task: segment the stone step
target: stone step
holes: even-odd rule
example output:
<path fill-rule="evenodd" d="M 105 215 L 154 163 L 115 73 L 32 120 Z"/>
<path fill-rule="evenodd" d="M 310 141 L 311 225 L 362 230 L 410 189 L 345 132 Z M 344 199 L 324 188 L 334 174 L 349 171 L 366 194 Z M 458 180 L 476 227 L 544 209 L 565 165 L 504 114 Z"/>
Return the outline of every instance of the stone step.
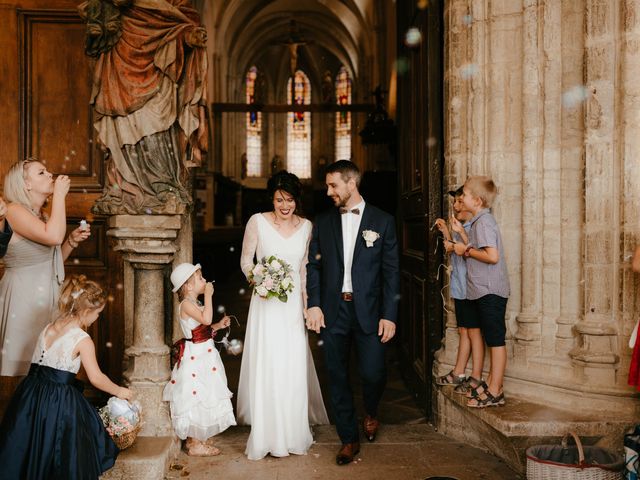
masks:
<path fill-rule="evenodd" d="M 170 464 L 180 451 L 180 441 L 175 437 L 151 437 L 139 436 L 133 445 L 120 453 L 113 468 L 106 472 L 100 479 L 107 480 L 155 479 L 164 479 Z"/>
<path fill-rule="evenodd" d="M 502 459 L 516 471 L 523 473 L 526 469 L 526 449 L 532 445 L 559 444 L 564 436 L 571 431 L 576 432 L 584 445 L 596 445 L 622 454 L 623 433 L 634 425 L 633 419 L 620 417 L 613 412 L 591 411 L 587 408 L 579 411 L 570 411 L 531 402 L 512 395 L 507 395 L 507 405 L 500 407 L 492 407 L 480 409 L 467 407 L 467 397 L 454 393 L 452 387 L 440 387 L 436 390 L 438 431 L 455 439 L 489 451 Z"/>

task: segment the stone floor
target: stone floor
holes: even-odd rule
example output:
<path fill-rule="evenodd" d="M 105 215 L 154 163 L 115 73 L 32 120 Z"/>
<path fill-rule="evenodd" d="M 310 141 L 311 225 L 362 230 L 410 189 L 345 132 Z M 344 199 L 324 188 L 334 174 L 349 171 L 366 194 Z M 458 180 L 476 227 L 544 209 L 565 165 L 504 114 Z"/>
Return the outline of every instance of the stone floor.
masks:
<path fill-rule="evenodd" d="M 260 461 L 248 461 L 243 453 L 249 431 L 249 427 L 235 427 L 212 439 L 212 443 L 222 449 L 222 454 L 216 457 L 206 458 L 189 457 L 183 451 L 179 454 L 166 478 L 171 479 L 181 478 L 202 479 L 220 478 L 225 480 L 242 479 L 347 479 L 351 480 L 368 479 L 401 479 L 452 478 L 460 480 L 485 479 L 519 479 L 518 475 L 495 456 L 452 440 L 436 432 L 402 382 L 393 344 L 389 348 L 389 376 L 379 415 L 383 425 L 379 436 L 375 443 L 363 445 L 357 461 L 347 466 L 337 466 L 334 459 L 340 443 L 332 425 L 314 428 L 316 442 L 307 455 L 282 458 L 268 457 Z M 233 327 L 229 338 L 242 338 L 251 294 L 239 273 L 227 281 L 216 283 L 215 301 L 217 306 L 224 306 L 226 313 L 236 315 L 242 327 Z M 222 353 L 230 389 L 236 394 L 241 358 Z M 309 338 L 323 392 L 327 391 L 324 365 L 319 339 L 313 332 Z M 357 405 L 361 405 L 358 385 L 354 382 L 354 393 Z M 357 378 L 355 370 L 352 378 Z"/>

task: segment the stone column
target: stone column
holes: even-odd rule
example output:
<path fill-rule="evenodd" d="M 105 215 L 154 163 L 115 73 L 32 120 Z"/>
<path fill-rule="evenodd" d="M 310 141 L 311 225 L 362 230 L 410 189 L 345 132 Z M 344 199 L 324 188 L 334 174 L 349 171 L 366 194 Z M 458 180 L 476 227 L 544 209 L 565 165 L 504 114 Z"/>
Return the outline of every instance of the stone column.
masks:
<path fill-rule="evenodd" d="M 521 309 L 516 318 L 517 328 L 515 335 L 515 348 L 517 358 L 526 358 L 540 353 L 541 341 L 541 285 L 542 227 L 540 223 L 542 203 L 541 186 L 541 169 L 543 116 L 541 60 L 541 51 L 542 43 L 539 37 L 540 8 L 537 0 L 526 0 L 523 5 L 523 49 L 522 72 L 522 131 L 523 135 L 522 146 L 522 228 L 521 237 L 522 259 L 521 296 Z M 525 350 L 518 353 L 519 348 Z"/>
<path fill-rule="evenodd" d="M 619 1 L 587 0 L 586 5 L 585 76 L 590 95 L 586 104 L 585 127 L 585 198 L 584 267 L 585 276 L 584 319 L 576 324 L 577 345 L 569 352 L 578 373 L 577 381 L 592 385 L 611 386 L 615 383 L 615 371 L 619 358 L 617 354 L 617 330 L 615 321 L 619 283 L 615 274 L 619 256 L 618 238 L 620 218 L 617 183 L 620 173 L 619 160 L 616 154 L 616 119 L 617 61 L 617 55 L 612 55 L 618 48 L 616 38 Z"/>
<path fill-rule="evenodd" d="M 170 377 L 169 347 L 165 344 L 165 316 L 164 271 L 170 266 L 177 248 L 175 241 L 181 225 L 181 216 L 139 215 L 116 215 L 110 217 L 108 235 L 115 240 L 115 250 L 122 252 L 124 259 L 133 270 L 133 286 L 125 290 L 125 305 L 133 305 L 133 334 L 132 343 L 125 351 L 128 361 L 128 366 L 123 375 L 128 386 L 135 390 L 143 409 L 144 424 L 141 431 L 142 436 L 163 436 L 172 435 L 172 429 L 168 403 L 162 401 L 162 393 L 164 386 Z"/>

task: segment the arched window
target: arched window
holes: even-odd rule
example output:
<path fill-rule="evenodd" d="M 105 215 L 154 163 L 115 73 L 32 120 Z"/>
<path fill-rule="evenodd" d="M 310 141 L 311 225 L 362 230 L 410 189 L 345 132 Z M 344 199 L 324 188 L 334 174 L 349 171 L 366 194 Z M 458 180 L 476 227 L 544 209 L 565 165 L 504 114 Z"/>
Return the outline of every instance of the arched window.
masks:
<path fill-rule="evenodd" d="M 336 112 L 336 125 L 335 136 L 336 140 L 335 147 L 335 160 L 347 159 L 351 159 L 351 112 Z M 336 101 L 338 105 L 350 105 L 352 101 L 351 86 L 352 82 L 346 69 L 343 65 L 336 76 L 335 88 L 336 94 Z"/>
<path fill-rule="evenodd" d="M 246 141 L 247 177 L 260 177 L 262 173 L 262 159 L 261 142 L 262 116 L 261 112 L 248 112 L 246 119 L 246 126 L 247 136 Z M 246 103 L 251 104 L 255 103 L 256 91 L 256 82 L 258 75 L 258 69 L 253 65 L 248 71 L 245 78 L 246 90 Z"/>
<path fill-rule="evenodd" d="M 311 178 L 311 112 L 289 112 L 287 124 L 287 170 L 292 173 L 296 174 L 299 178 Z M 295 72 L 294 95 L 294 105 L 311 104 L 311 90 L 310 83 L 307 76 L 300 70 Z M 291 78 L 289 78 L 287 85 L 287 103 L 292 105 L 291 92 Z"/>

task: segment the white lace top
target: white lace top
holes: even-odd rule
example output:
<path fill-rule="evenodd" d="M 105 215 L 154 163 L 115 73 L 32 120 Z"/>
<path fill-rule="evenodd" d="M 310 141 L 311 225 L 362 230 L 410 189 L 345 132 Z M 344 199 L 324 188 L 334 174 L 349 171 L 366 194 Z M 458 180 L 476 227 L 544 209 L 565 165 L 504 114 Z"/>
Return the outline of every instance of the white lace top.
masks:
<path fill-rule="evenodd" d="M 79 342 L 85 338 L 89 337 L 88 333 L 78 327 L 71 328 L 61 336 L 56 339 L 47 350 L 45 341 L 46 333 L 50 327 L 50 323 L 40 334 L 32 358 L 32 363 L 43 365 L 53 368 L 74 373 L 78 373 L 81 363 L 80 356 L 72 357 L 74 349 Z"/>

